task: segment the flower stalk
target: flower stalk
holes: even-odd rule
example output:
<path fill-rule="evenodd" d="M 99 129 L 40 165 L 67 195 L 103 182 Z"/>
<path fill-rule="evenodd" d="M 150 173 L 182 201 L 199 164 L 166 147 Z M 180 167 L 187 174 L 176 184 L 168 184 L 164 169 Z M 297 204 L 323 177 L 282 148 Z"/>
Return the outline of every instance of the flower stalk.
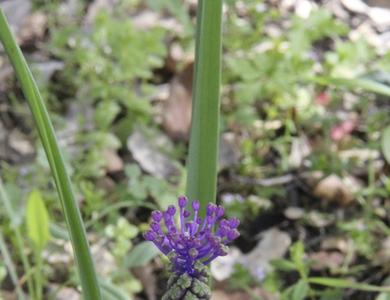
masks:
<path fill-rule="evenodd" d="M 192 119 L 189 150 L 187 165 L 187 182 L 186 195 L 191 199 L 200 199 L 202 210 L 199 214 L 204 215 L 207 202 L 216 202 L 217 165 L 219 140 L 220 93 L 221 62 L 222 0 L 198 0 L 198 7 L 195 57 L 194 88 L 192 106 Z"/>

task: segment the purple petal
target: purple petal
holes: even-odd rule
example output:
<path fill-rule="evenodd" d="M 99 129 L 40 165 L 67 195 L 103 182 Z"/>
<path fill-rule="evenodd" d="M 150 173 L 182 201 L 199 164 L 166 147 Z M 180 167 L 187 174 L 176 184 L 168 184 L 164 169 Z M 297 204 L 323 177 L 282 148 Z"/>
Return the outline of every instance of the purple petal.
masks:
<path fill-rule="evenodd" d="M 207 216 L 209 216 L 213 215 L 216 207 L 214 204 L 210 203 L 209 203 L 206 208 L 206 212 Z"/>
<path fill-rule="evenodd" d="M 198 211 L 200 208 L 200 202 L 198 200 L 194 200 L 192 203 L 192 207 L 194 211 Z"/>
<path fill-rule="evenodd" d="M 237 218 L 233 218 L 228 221 L 229 222 L 229 226 L 233 229 L 237 228 L 239 226 L 240 222 Z"/>
<path fill-rule="evenodd" d="M 156 210 L 151 213 L 151 218 L 152 216 L 153 221 L 158 222 L 160 222 L 163 216 L 163 213 L 160 211 Z"/>
<path fill-rule="evenodd" d="M 174 216 L 176 212 L 176 210 L 175 206 L 171 205 L 170 205 L 167 210 L 168 211 L 166 211 L 169 215 Z"/>
<path fill-rule="evenodd" d="M 145 231 L 144 236 L 145 240 L 152 241 L 154 241 L 156 237 L 156 233 L 150 230 L 146 232 Z"/>
<path fill-rule="evenodd" d="M 240 235 L 238 231 L 235 228 L 234 230 L 230 230 L 227 234 L 227 237 L 229 241 L 233 241 L 235 239 Z"/>
<path fill-rule="evenodd" d="M 222 206 L 218 206 L 216 210 L 216 212 L 217 218 L 221 218 L 224 214 L 224 208 Z"/>
<path fill-rule="evenodd" d="M 184 196 L 182 196 L 178 198 L 178 204 L 180 208 L 184 208 L 187 204 L 187 198 Z"/>

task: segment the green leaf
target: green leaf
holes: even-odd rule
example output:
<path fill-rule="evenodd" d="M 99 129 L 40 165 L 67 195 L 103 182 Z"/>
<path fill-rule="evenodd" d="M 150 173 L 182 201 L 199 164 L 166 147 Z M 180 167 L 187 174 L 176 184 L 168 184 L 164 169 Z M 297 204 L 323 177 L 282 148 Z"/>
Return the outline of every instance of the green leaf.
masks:
<path fill-rule="evenodd" d="M 128 300 L 132 299 L 128 297 L 125 292 L 111 282 L 100 280 L 99 282 L 101 286 L 102 290 L 102 296 L 103 300 Z"/>
<path fill-rule="evenodd" d="M 297 241 L 297 242 L 293 244 L 290 251 L 291 251 L 291 258 L 292 260 L 296 265 L 301 264 L 304 258 L 304 246 L 302 242 L 301 241 Z"/>
<path fill-rule="evenodd" d="M 376 300 L 390 300 L 390 293 L 381 293 L 377 296 Z"/>
<path fill-rule="evenodd" d="M 27 202 L 27 209 L 26 220 L 28 236 L 33 243 L 35 247 L 41 251 L 46 245 L 49 240 L 50 236 L 49 231 L 49 218 L 48 213 L 41 195 L 38 190 L 33 190 L 29 195 Z"/>
<path fill-rule="evenodd" d="M 321 277 L 312 277 L 307 280 L 310 283 L 326 286 L 337 288 L 348 288 L 362 291 L 373 292 L 390 292 L 390 287 L 384 287 L 376 286 L 368 284 L 354 282 L 350 280 L 346 279 L 333 278 Z"/>
<path fill-rule="evenodd" d="M 49 227 L 50 235 L 57 239 L 61 239 L 65 241 L 69 241 L 69 235 L 66 229 L 54 223 L 50 223 Z"/>
<path fill-rule="evenodd" d="M 301 278 L 306 278 L 307 276 L 308 270 L 308 266 L 305 260 L 304 244 L 300 241 L 296 241 L 292 246 L 290 250 L 290 256 L 292 261 L 295 265 L 296 270 L 299 272 Z"/>
<path fill-rule="evenodd" d="M 148 242 L 142 242 L 138 244 L 137 244 L 126 257 L 125 260 L 125 266 L 129 268 L 139 267 L 145 265 L 159 254 L 159 251 L 152 243 Z"/>
<path fill-rule="evenodd" d="M 81 217 L 75 198 L 69 176 L 67 172 L 62 154 L 60 150 L 48 112 L 39 90 L 25 59 L 11 32 L 10 27 L 2 10 L 0 8 L 0 39 L 11 62 L 33 115 L 38 132 L 48 160 L 51 168 L 52 173 L 68 227 L 72 244 L 76 258 L 76 261 L 84 299 L 89 299 L 100 300 L 101 297 L 96 274 L 90 253 L 84 226 Z"/>
<path fill-rule="evenodd" d="M 102 101 L 97 105 L 96 110 L 94 116 L 96 125 L 100 128 L 103 129 L 107 129 L 118 114 L 120 111 L 120 107 L 118 103 L 111 101 Z"/>
<path fill-rule="evenodd" d="M 390 126 L 387 126 L 383 131 L 381 141 L 382 150 L 384 157 L 389 165 L 390 163 Z"/>
<path fill-rule="evenodd" d="M 7 275 L 7 270 L 5 266 L 1 261 L 0 264 L 0 282 L 1 284 L 6 277 Z"/>
<path fill-rule="evenodd" d="M 11 203 L 14 202 L 12 198 L 10 198 L 3 184 L 1 177 L 0 178 L 0 200 L 4 206 L 4 211 L 10 219 L 11 223 L 11 228 L 13 235 L 15 239 L 16 248 L 19 253 L 22 263 L 25 272 L 29 272 L 31 270 L 31 266 L 25 252 L 24 245 L 21 232 L 19 225 L 15 220 L 17 217 L 13 207 Z M 29 293 L 31 294 L 35 293 L 32 278 L 31 276 L 27 276 L 27 284 Z M 20 286 L 17 289 L 18 294 L 22 294 L 20 291 Z M 3 250 L 3 257 L 6 261 L 6 258 Z M 23 296 L 21 296 L 20 299 L 23 299 Z"/>
<path fill-rule="evenodd" d="M 271 261 L 272 266 L 273 266 L 277 269 L 283 271 L 291 271 L 296 270 L 296 267 L 294 263 L 288 260 L 284 259 L 277 259 Z"/>
<path fill-rule="evenodd" d="M 217 164 L 219 140 L 220 79 L 221 75 L 221 44 L 222 10 L 222 0 L 198 0 L 198 8 L 195 59 L 194 91 L 193 94 L 193 109 L 188 160 L 187 165 L 188 169 L 186 195 L 192 200 L 197 199 L 201 202 L 202 214 L 205 214 L 205 208 L 207 203 L 216 201 Z"/>
<path fill-rule="evenodd" d="M 23 200 L 22 193 L 21 189 L 14 183 L 8 183 L 4 185 L 4 190 L 0 192 L 0 194 L 4 194 L 0 198 L 3 198 L 3 202 L 7 213 L 12 225 L 14 228 L 20 226 L 24 222 L 25 214 L 24 205 L 20 204 Z M 3 187 L 0 188 L 3 189 Z"/>
<path fill-rule="evenodd" d="M 310 289 L 309 285 L 306 281 L 301 279 L 300 281 L 293 286 L 292 295 L 292 300 L 301 300 L 305 299 Z"/>
<path fill-rule="evenodd" d="M 0 252 L 3 261 L 0 261 L 0 286 L 8 274 L 12 282 L 15 287 L 18 298 L 18 299 L 22 300 L 26 299 L 20 285 L 19 284 L 20 280 L 18 277 L 15 264 L 12 260 L 12 255 L 9 251 L 1 230 L 0 231 Z M 1 296 L 0 294 L 0 298 L 1 300 Z"/>
<path fill-rule="evenodd" d="M 320 292 L 321 296 L 320 300 L 342 300 L 343 298 L 343 294 L 344 294 L 342 289 L 341 289 L 330 288 Z"/>
<path fill-rule="evenodd" d="M 358 78 L 348 78 L 326 77 L 317 77 L 313 78 L 307 78 L 319 84 L 327 86 L 328 85 L 334 85 L 338 87 L 344 87 L 352 89 L 360 89 L 369 92 L 371 92 L 386 96 L 390 96 L 390 86 L 387 85 L 374 80 L 362 77 Z"/>

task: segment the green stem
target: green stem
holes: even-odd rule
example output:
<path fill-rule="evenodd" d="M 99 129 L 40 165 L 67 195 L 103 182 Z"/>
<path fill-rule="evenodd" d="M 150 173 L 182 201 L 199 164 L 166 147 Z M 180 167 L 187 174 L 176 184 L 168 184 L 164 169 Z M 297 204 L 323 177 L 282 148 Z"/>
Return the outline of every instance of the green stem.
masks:
<path fill-rule="evenodd" d="M 101 295 L 99 286 L 92 259 L 90 253 L 85 231 L 79 210 L 76 203 L 69 176 L 66 171 L 64 161 L 61 154 L 50 118 L 42 98 L 32 75 L 20 49 L 16 43 L 2 10 L 0 8 L 0 39 L 9 58 L 13 66 L 31 110 L 48 160 L 57 189 L 70 236 L 75 255 L 75 260 L 78 268 L 78 272 L 81 283 L 84 299 L 93 300 L 97 300 L 101 299 Z"/>
<path fill-rule="evenodd" d="M 36 267 L 36 271 L 34 275 L 35 282 L 36 296 L 35 300 L 39 300 L 43 299 L 42 296 L 43 283 L 42 279 L 42 274 L 43 270 L 42 265 L 43 267 L 42 260 L 42 253 L 41 249 L 34 248 L 34 252 Z"/>
<path fill-rule="evenodd" d="M 31 268 L 31 266 L 25 253 L 24 250 L 25 249 L 21 233 L 19 227 L 16 223 L 15 217 L 16 215 L 11 205 L 10 199 L 8 198 L 8 194 L 6 193 L 1 177 L 0 180 L 0 198 L 3 203 L 5 210 L 11 221 L 11 229 L 13 232 L 15 237 L 16 245 L 18 249 L 19 253 L 25 272 L 28 273 Z M 34 295 L 35 292 L 33 282 L 31 276 L 26 276 L 27 283 L 29 294 Z"/>
<path fill-rule="evenodd" d="M 196 41 L 194 82 L 192 122 L 188 160 L 188 165 L 187 188 L 186 193 L 190 200 L 198 199 L 202 203 L 203 214 L 207 203 L 216 201 L 217 166 L 219 137 L 219 113 L 220 101 L 219 97 L 221 70 L 221 56 L 222 0 L 198 0 L 198 7 L 197 26 Z"/>

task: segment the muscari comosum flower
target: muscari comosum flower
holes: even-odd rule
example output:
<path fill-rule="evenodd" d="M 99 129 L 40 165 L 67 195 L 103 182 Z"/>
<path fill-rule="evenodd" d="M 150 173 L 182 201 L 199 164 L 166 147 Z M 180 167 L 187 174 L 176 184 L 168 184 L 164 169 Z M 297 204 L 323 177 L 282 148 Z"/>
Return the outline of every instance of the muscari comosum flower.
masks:
<path fill-rule="evenodd" d="M 224 211 L 222 207 L 211 203 L 206 206 L 206 215 L 203 221 L 199 216 L 199 212 L 200 206 L 199 201 L 192 201 L 193 215 L 186 208 L 188 202 L 186 197 L 179 197 L 178 201 L 179 211 L 179 226 L 176 225 L 175 220 L 176 208 L 172 204 L 165 212 L 157 211 L 152 211 L 152 221 L 150 230 L 144 234 L 145 239 L 153 242 L 160 250 L 164 254 L 168 257 L 171 263 L 171 275 L 168 282 L 167 291 L 161 300 L 205 300 L 210 299 L 211 293 L 209 285 L 209 272 L 207 266 L 210 262 L 219 256 L 223 256 L 227 254 L 227 245 L 239 236 L 237 229 L 239 224 L 239 220 L 235 218 L 229 219 L 223 219 Z"/>

